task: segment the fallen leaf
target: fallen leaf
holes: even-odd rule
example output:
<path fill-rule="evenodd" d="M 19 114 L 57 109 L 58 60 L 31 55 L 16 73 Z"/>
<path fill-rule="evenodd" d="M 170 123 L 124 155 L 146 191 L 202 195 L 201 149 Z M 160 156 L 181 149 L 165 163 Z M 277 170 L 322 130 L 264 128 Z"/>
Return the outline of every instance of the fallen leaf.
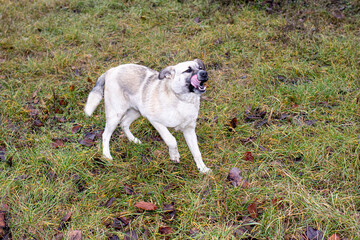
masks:
<path fill-rule="evenodd" d="M 80 143 L 80 144 L 85 146 L 90 147 L 96 144 L 97 143 L 90 138 L 85 137 L 85 138 L 78 142 Z"/>
<path fill-rule="evenodd" d="M 341 236 L 339 234 L 335 233 L 330 237 L 329 238 L 328 240 L 341 240 Z"/>
<path fill-rule="evenodd" d="M 126 218 L 122 217 L 116 217 L 111 225 L 111 227 L 112 227 L 116 230 L 121 230 L 129 224 L 129 222 Z"/>
<path fill-rule="evenodd" d="M 85 190 L 86 188 L 86 183 L 79 175 L 75 174 L 72 177 L 75 185 L 76 185 L 78 193 L 79 192 L 81 192 Z"/>
<path fill-rule="evenodd" d="M 169 204 L 165 204 L 163 207 L 164 215 L 163 214 L 164 219 L 170 221 L 174 219 L 175 217 L 176 212 L 175 209 L 175 203 L 173 202 Z"/>
<path fill-rule="evenodd" d="M 157 206 L 152 203 L 148 202 L 140 201 L 141 202 L 137 202 L 135 205 L 137 208 L 145 210 L 152 211 L 157 209 Z"/>
<path fill-rule="evenodd" d="M 323 238 L 323 233 L 320 231 L 311 227 L 307 227 L 306 232 L 306 237 L 310 240 L 322 240 Z"/>
<path fill-rule="evenodd" d="M 81 128 L 82 130 L 82 125 L 78 124 L 74 125 L 71 131 L 71 133 L 76 133 L 80 132 Z"/>
<path fill-rule="evenodd" d="M 6 161 L 6 148 L 4 147 L 0 147 L 0 161 Z"/>
<path fill-rule="evenodd" d="M 150 156 L 146 154 L 142 154 L 142 159 L 141 160 L 146 164 L 152 161 L 152 160 L 151 156 Z"/>
<path fill-rule="evenodd" d="M 125 238 L 123 239 L 128 240 L 137 240 L 138 238 L 137 234 L 135 230 L 127 230 L 129 231 L 125 232 Z"/>
<path fill-rule="evenodd" d="M 230 125 L 234 130 L 237 126 L 237 118 L 236 117 L 234 118 L 230 121 Z"/>
<path fill-rule="evenodd" d="M 244 227 L 247 231 L 251 232 L 254 227 L 257 223 L 256 222 L 253 218 L 246 216 L 245 215 L 242 219 L 242 223 L 241 226 Z"/>
<path fill-rule="evenodd" d="M 345 17 L 345 15 L 339 10 L 335 10 L 333 11 L 332 12 L 332 16 L 336 18 L 337 19 L 344 19 Z"/>
<path fill-rule="evenodd" d="M 59 139 L 54 139 L 52 144 L 51 142 L 51 146 L 55 148 L 65 147 L 65 145 L 63 141 L 64 140 Z"/>
<path fill-rule="evenodd" d="M 254 157 L 250 151 L 247 151 L 247 153 L 246 151 L 243 159 L 247 161 L 254 161 Z"/>
<path fill-rule="evenodd" d="M 335 152 L 334 148 L 331 147 L 331 146 L 327 146 L 326 145 L 325 150 L 326 155 L 330 156 Z"/>
<path fill-rule="evenodd" d="M 224 43 L 223 42 L 221 37 L 220 37 L 214 42 L 216 46 L 217 45 Z"/>
<path fill-rule="evenodd" d="M 24 180 L 30 178 L 31 178 L 31 176 L 26 174 L 23 174 L 23 175 L 15 177 L 14 180 Z"/>
<path fill-rule="evenodd" d="M 171 227 L 165 226 L 163 226 L 159 228 L 159 232 L 160 234 L 165 235 L 173 233 L 173 229 L 172 231 Z"/>
<path fill-rule="evenodd" d="M 233 168 L 229 171 L 229 173 L 227 177 L 228 180 L 232 182 L 233 186 L 235 187 L 239 185 L 242 178 L 240 175 L 241 170 L 236 167 L 235 167 Z"/>
<path fill-rule="evenodd" d="M 106 167 L 106 163 L 102 160 L 99 158 L 95 157 L 92 159 L 94 164 L 95 165 L 101 168 L 105 168 Z"/>
<path fill-rule="evenodd" d="M 252 218 L 256 218 L 258 214 L 257 206 L 256 199 L 253 203 L 248 206 L 248 211 L 251 217 Z"/>
<path fill-rule="evenodd" d="M 58 228 L 58 230 L 60 230 L 64 229 L 65 225 L 71 220 L 72 213 L 71 211 L 69 212 L 62 218 Z"/>
<path fill-rule="evenodd" d="M 314 126 L 317 121 L 318 120 L 304 120 L 304 123 L 309 126 Z"/>
<path fill-rule="evenodd" d="M 249 143 L 253 143 L 253 142 L 255 139 L 256 138 L 252 136 L 247 138 L 241 139 L 240 138 L 240 142 L 245 145 Z"/>
<path fill-rule="evenodd" d="M 63 117 L 60 117 L 55 119 L 60 123 L 65 123 L 66 121 L 67 120 Z"/>
<path fill-rule="evenodd" d="M 240 174 L 241 171 L 237 168 L 235 167 L 230 170 L 228 175 L 227 178 L 231 182 L 234 187 L 241 186 L 243 188 L 247 188 L 249 185 L 243 178 Z"/>
<path fill-rule="evenodd" d="M 52 239 L 53 240 L 62 240 L 63 238 L 63 233 L 59 232 L 60 233 L 55 234 Z"/>
<path fill-rule="evenodd" d="M 283 198 L 281 197 L 282 198 L 277 198 L 271 199 L 271 201 L 272 205 L 276 207 L 276 209 L 284 209 L 284 206 L 282 202 Z"/>
<path fill-rule="evenodd" d="M 113 235 L 109 236 L 108 240 L 119 240 L 119 237 L 115 234 L 111 234 Z"/>
<path fill-rule="evenodd" d="M 5 216 L 6 212 L 1 211 L 0 214 L 0 228 L 5 228 L 6 227 L 6 223 Z"/>
<path fill-rule="evenodd" d="M 6 240 L 11 239 L 11 233 L 10 229 L 8 225 L 8 210 L 4 211 L 0 209 L 0 239 Z M 4 208 L 7 209 L 7 207 Z"/>
<path fill-rule="evenodd" d="M 135 193 L 132 186 L 128 185 L 129 184 L 124 184 L 123 190 L 124 189 L 126 194 L 129 195 L 135 195 Z"/>
<path fill-rule="evenodd" d="M 193 227 L 194 228 L 190 229 L 189 234 L 190 237 L 194 238 L 199 234 L 199 230 L 197 228 Z"/>
<path fill-rule="evenodd" d="M 111 197 L 104 205 L 107 209 L 108 208 L 111 206 L 115 199 L 115 197 Z"/>
<path fill-rule="evenodd" d="M 33 122 L 33 125 L 36 127 L 41 127 L 45 125 L 38 119 L 35 119 Z"/>
<path fill-rule="evenodd" d="M 72 230 L 74 231 L 70 231 L 68 235 L 68 240 L 82 240 L 82 232 L 79 230 Z"/>
<path fill-rule="evenodd" d="M 234 230 L 233 234 L 235 238 L 240 239 L 248 232 L 246 228 L 242 227 L 243 226 L 236 225 L 235 227 L 234 225 Z"/>

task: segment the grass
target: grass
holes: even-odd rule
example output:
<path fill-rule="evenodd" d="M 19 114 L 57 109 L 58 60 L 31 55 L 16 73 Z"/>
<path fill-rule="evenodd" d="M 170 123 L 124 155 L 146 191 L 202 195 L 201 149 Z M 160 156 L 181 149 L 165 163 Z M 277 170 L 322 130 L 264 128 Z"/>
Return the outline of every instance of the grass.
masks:
<path fill-rule="evenodd" d="M 248 3 L 228 1 L 99 1 L 63 0 L 41 1 L 2 1 L 0 7 L 0 88 L 1 108 L 0 145 L 3 155 L 0 162 L 0 208 L 9 214 L 8 223 L 13 239 L 50 239 L 60 231 L 66 237 L 71 230 L 81 230 L 85 239 L 106 239 L 114 234 L 121 238 L 129 231 L 135 231 L 139 237 L 145 234 L 148 239 L 302 239 L 309 227 L 320 230 L 326 240 L 336 232 L 344 239 L 360 239 L 359 114 L 359 1 L 338 1 L 314 3 L 307 1 L 285 4 L 279 1 L 267 4 L 257 1 Z M 199 175 L 182 135 L 174 132 L 182 158 L 178 165 L 169 161 L 166 145 L 161 141 L 156 141 L 157 134 L 145 119 L 139 119 L 132 127 L 135 136 L 142 140 L 143 145 L 136 145 L 124 139 L 119 128 L 111 141 L 112 161 L 101 159 L 100 140 L 91 148 L 78 143 L 88 132 L 104 129 L 104 107 L 100 107 L 92 118 L 84 117 L 83 108 L 88 94 L 98 77 L 109 68 L 122 63 L 139 63 L 161 71 L 165 66 L 200 57 L 207 65 L 210 78 L 208 90 L 203 98 L 197 129 L 201 149 L 205 163 L 214 170 L 212 176 Z M 233 187 L 225 178 L 232 167 L 238 167 L 249 184 L 249 188 Z M 139 211 L 134 204 L 140 201 L 152 202 L 160 207 L 153 212 Z M 174 202 L 177 215 L 171 221 L 162 206 Z M 131 222 L 120 230 L 111 225 L 117 217 L 125 217 Z M 256 201 L 258 215 L 249 222 L 248 206 Z M 71 218 L 62 229 L 58 230 L 61 220 L 68 212 L 72 212 Z M 159 233 L 160 226 L 170 226 L 173 233 L 166 235 Z M 128 195 L 123 187 L 130 184 L 136 194 Z M 54 139 L 62 139 L 64 147 L 53 147 Z M 81 132 L 71 133 L 74 124 L 82 124 Z M 251 152 L 255 161 L 245 161 L 244 156 L 246 152 Z M 112 196 L 116 199 L 110 207 L 103 206 Z M 237 125 L 230 128 L 230 120 L 237 118 Z M 339 9 L 343 17 L 336 14 Z"/>

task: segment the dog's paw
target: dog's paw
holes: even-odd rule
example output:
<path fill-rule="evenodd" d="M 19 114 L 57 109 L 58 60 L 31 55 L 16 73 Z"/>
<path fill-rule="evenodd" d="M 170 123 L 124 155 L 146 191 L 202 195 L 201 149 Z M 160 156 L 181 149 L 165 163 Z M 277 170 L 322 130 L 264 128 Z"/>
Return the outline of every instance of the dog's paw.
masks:
<path fill-rule="evenodd" d="M 176 163 L 179 163 L 180 161 L 180 156 L 179 152 L 176 151 L 176 152 L 171 153 L 170 151 L 170 160 Z"/>
<path fill-rule="evenodd" d="M 199 171 L 204 174 L 208 174 L 212 172 L 213 171 L 209 168 L 205 167 L 201 168 L 199 168 Z"/>
<path fill-rule="evenodd" d="M 137 138 L 135 138 L 131 140 L 133 142 L 137 144 L 141 144 L 142 142 Z"/>
<path fill-rule="evenodd" d="M 113 157 L 111 155 L 103 154 L 103 157 L 110 160 L 113 160 Z"/>

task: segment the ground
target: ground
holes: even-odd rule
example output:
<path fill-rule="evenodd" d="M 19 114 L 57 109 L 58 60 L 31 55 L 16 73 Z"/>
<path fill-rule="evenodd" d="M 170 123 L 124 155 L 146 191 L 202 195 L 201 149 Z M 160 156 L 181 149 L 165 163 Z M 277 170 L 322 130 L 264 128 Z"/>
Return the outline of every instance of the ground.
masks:
<path fill-rule="evenodd" d="M 359 131 L 359 65 L 360 5 L 358 1 L 233 1 L 229 0 L 167 1 L 160 0 L 142 1 L 89 0 L 13 1 L 3 0 L 0 6 L 0 212 L 0 239 L 65 239 L 79 230 L 83 239 L 164 239 L 360 239 Z M 129 142 L 118 128 L 111 141 L 112 162 L 101 157 L 101 132 L 105 125 L 103 102 L 91 118 L 86 117 L 83 110 L 87 96 L 99 76 L 108 69 L 123 63 L 139 63 L 159 71 L 164 67 L 196 58 L 203 60 L 209 73 L 207 92 L 203 95 L 197 127 L 200 148 L 205 162 L 214 172 L 209 175 L 199 174 L 181 133 L 173 132 L 178 141 L 181 160 L 178 165 L 170 161 L 165 143 L 145 119 L 139 119 L 132 126 L 133 133 L 144 143 L 140 145 Z M 227 179 L 229 171 L 235 167 L 239 169 L 242 178 L 239 187 Z"/>

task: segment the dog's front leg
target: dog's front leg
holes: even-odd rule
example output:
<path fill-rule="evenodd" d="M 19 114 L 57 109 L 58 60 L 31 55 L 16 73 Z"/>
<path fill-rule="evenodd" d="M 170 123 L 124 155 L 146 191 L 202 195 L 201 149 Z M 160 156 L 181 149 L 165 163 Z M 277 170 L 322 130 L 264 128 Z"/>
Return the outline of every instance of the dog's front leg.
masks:
<path fill-rule="evenodd" d="M 176 139 L 175 138 L 164 125 L 161 124 L 156 122 L 150 122 L 159 133 L 164 141 L 167 145 L 169 149 L 169 153 L 170 157 L 171 160 L 178 163 L 180 160 L 180 155 L 178 151 Z"/>
<path fill-rule="evenodd" d="M 211 169 L 207 168 L 202 159 L 201 153 L 198 146 L 197 138 L 195 130 L 195 128 L 190 128 L 190 127 L 183 130 L 183 133 L 188 146 L 193 156 L 198 169 L 199 169 L 199 171 L 203 173 L 207 173 L 211 172 Z"/>

